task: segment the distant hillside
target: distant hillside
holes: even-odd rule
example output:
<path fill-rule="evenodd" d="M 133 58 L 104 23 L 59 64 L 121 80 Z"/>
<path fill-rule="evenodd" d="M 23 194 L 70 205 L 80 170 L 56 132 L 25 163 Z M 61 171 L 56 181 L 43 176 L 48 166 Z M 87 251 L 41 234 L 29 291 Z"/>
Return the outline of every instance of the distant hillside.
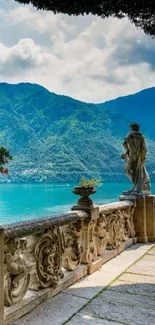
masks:
<path fill-rule="evenodd" d="M 26 83 L 22 83 L 17 85 L 11 85 L 4 83 L 0 83 L 0 139 L 1 145 L 7 146 L 14 158 L 10 166 L 10 171 L 9 178 L 1 177 L 0 181 L 8 180 L 12 182 L 68 182 L 78 180 L 82 175 L 93 177 L 101 177 L 108 180 L 122 180 L 126 178 L 123 175 L 123 163 L 120 157 L 122 150 L 122 144 L 123 138 L 128 131 L 128 126 L 131 121 L 139 121 L 148 139 L 147 140 L 149 150 L 148 161 L 148 166 L 151 174 L 155 168 L 155 151 L 154 153 L 155 130 L 153 126 L 155 115 L 154 105 L 155 97 L 155 88 L 148 89 L 134 95 L 121 98 L 101 104 L 89 104 L 81 102 L 65 96 L 60 96 L 50 92 L 44 88 L 38 85 Z"/>
<path fill-rule="evenodd" d="M 106 108 L 111 112 L 117 112 L 117 113 L 131 121 L 136 121 L 140 123 L 141 127 L 147 136 L 153 138 L 151 139 L 155 139 L 155 129 L 154 125 L 155 117 L 155 87 L 147 89 L 133 95 L 128 96 L 119 98 L 105 103 L 100 105 L 101 107 Z"/>

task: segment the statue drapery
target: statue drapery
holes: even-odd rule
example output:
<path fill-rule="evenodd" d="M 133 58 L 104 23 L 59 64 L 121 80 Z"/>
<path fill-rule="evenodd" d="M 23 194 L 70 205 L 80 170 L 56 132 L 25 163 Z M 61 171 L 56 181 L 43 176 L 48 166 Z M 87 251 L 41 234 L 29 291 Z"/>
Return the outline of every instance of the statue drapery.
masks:
<path fill-rule="evenodd" d="M 126 151 L 122 156 L 123 160 L 124 158 L 126 163 L 125 170 L 125 172 L 132 183 L 133 184 L 133 188 L 132 190 L 127 192 L 126 194 L 132 193 L 137 194 L 144 194 L 149 195 L 150 193 L 151 186 L 150 185 L 150 179 L 145 166 L 146 156 L 147 150 L 145 141 L 144 137 L 139 131 L 139 125 L 136 131 L 134 127 L 133 126 L 131 132 L 125 137 L 123 145 Z M 132 125 L 136 125 L 138 124 L 134 124 Z"/>

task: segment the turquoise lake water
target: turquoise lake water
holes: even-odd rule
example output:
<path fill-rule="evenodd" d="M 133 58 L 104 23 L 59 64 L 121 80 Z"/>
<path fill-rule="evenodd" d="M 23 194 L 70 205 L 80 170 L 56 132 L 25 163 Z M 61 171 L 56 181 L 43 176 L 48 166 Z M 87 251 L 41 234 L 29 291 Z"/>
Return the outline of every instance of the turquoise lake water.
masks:
<path fill-rule="evenodd" d="M 17 184 L 19 185 L 11 184 L 0 184 L 0 224 L 9 223 L 29 219 L 50 216 L 61 213 L 69 211 L 72 205 L 76 204 L 78 197 L 72 193 L 75 184 Z M 131 187 L 129 183 L 104 183 L 101 187 L 97 189 L 97 193 L 92 196 L 93 201 L 97 204 L 102 204 L 117 201 L 123 190 L 127 190 Z M 152 192 L 155 193 L 155 184 L 152 184 Z"/>

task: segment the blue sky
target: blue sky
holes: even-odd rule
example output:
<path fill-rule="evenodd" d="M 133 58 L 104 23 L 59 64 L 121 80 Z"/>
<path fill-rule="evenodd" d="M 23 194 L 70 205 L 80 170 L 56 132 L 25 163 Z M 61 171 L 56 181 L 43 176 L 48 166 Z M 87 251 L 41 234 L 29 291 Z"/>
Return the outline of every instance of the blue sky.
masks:
<path fill-rule="evenodd" d="M 0 15 L 0 82 L 16 83 L 26 81 L 40 84 L 52 91 L 59 94 L 64 94 L 88 102 L 103 102 L 109 99 L 129 94 L 155 85 L 155 41 L 150 37 L 145 35 L 141 30 L 137 30 L 127 19 L 119 20 L 110 18 L 105 20 L 93 16 L 75 17 L 70 17 L 66 15 L 55 15 L 50 12 L 38 11 L 30 6 L 23 6 L 18 4 L 12 0 L 0 0 L 1 4 Z"/>

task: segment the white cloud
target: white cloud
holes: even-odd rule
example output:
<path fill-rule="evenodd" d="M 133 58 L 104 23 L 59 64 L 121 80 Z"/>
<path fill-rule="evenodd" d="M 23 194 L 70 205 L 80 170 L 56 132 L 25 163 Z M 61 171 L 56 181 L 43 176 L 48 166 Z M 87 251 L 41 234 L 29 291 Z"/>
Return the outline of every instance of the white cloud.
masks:
<path fill-rule="evenodd" d="M 46 33 L 50 34 L 51 37 L 58 34 L 58 35 L 63 33 L 65 35 L 74 33 L 75 27 L 71 26 L 67 21 L 67 19 L 65 19 L 65 15 L 54 15 L 54 14 L 50 12 L 40 11 L 33 9 L 29 6 L 20 6 L 13 10 L 9 11 L 6 17 L 6 20 L 9 25 L 13 25 L 16 26 L 20 24 L 31 29 L 36 31 L 40 34 L 44 34 Z"/>
<path fill-rule="evenodd" d="M 102 102 L 109 99 L 135 92 L 143 88 L 149 87 L 155 85 L 155 41 L 133 26 L 127 19 L 121 20 L 111 19 L 113 18 L 103 20 L 99 18 L 91 16 L 85 17 L 70 17 L 66 15 L 55 15 L 50 12 L 37 11 L 29 6 L 22 6 L 16 5 L 12 10 L 7 9 L 1 11 L 1 34 L 2 36 L 0 46 L 0 81 L 17 82 L 26 81 L 38 83 L 57 93 L 64 94 L 82 100 L 89 102 Z"/>
<path fill-rule="evenodd" d="M 32 39 L 21 39 L 17 44 L 11 47 L 6 47 L 4 44 L 0 43 L 0 71 L 2 75 L 2 78 L 5 76 L 12 78 L 17 74 L 21 77 L 24 73 L 30 73 L 28 72 L 37 68 L 38 67 L 39 68 L 45 65 L 46 61 L 48 65 L 49 60 L 49 56 L 48 52 L 44 51 L 40 46 L 36 45 Z M 50 63 L 53 62 L 53 63 L 58 60 L 57 59 L 54 55 L 50 54 Z"/>

